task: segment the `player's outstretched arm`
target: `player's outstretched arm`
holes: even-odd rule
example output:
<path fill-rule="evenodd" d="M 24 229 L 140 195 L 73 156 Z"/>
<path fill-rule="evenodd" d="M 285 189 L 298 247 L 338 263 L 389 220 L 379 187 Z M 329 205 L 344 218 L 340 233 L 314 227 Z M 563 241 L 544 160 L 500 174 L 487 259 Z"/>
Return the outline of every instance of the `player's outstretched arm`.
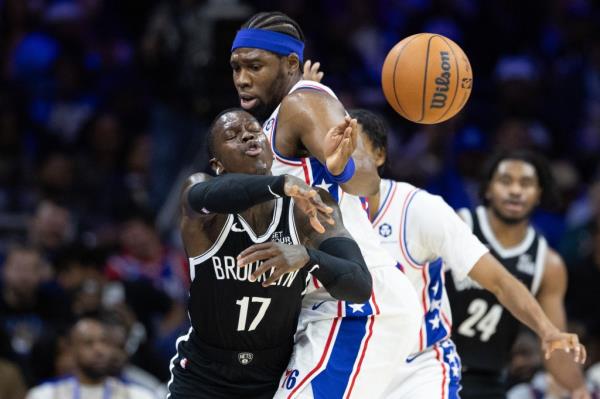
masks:
<path fill-rule="evenodd" d="M 253 245 L 239 255 L 237 264 L 242 266 L 261 260 L 265 262 L 253 274 L 256 278 L 271 268 L 276 268 L 269 280 L 265 281 L 263 285 L 267 286 L 285 273 L 304 267 L 311 267 L 313 275 L 317 278 L 334 298 L 357 303 L 364 303 L 369 299 L 372 291 L 372 279 L 358 246 L 344 228 L 339 209 L 332 198 L 324 191 L 320 189 L 320 194 L 327 205 L 333 208 L 332 217 L 336 223 L 327 225 L 326 231 L 322 234 L 317 233 L 299 210 L 295 208 L 295 216 L 298 223 L 298 232 L 304 245 L 288 245 L 272 242 Z"/>
<path fill-rule="evenodd" d="M 483 287 L 493 293 L 502 305 L 510 311 L 512 315 L 532 329 L 541 339 L 546 359 L 550 357 L 555 350 L 561 349 L 568 353 L 572 353 L 576 362 L 583 363 L 586 357 L 585 347 L 580 344 L 576 334 L 563 333 L 551 322 L 535 299 L 526 287 L 506 270 L 491 254 L 487 253 L 480 258 L 469 272 L 469 276 Z"/>
<path fill-rule="evenodd" d="M 265 176 L 228 173 L 211 179 L 202 173 L 193 176 L 202 175 L 198 177 L 196 183 L 189 186 L 184 192 L 183 197 L 187 198 L 190 209 L 197 213 L 238 213 L 260 203 L 272 200 L 278 197 L 287 196 L 296 198 L 315 229 L 321 233 L 325 230 L 316 215 L 321 214 L 327 222 L 334 223 L 328 215 L 334 211 L 330 207 L 325 205 L 316 191 L 301 180 L 293 176 L 286 175 L 278 176 Z"/>
<path fill-rule="evenodd" d="M 566 326 L 566 316 L 564 306 L 564 298 L 567 287 L 567 275 L 566 268 L 562 259 L 556 252 L 550 249 L 545 260 L 545 265 L 539 292 L 536 297 L 541 307 L 552 323 L 564 332 Z M 546 368 L 559 384 L 572 392 L 572 398 L 577 399 L 587 399 L 591 398 L 586 386 L 584 376 L 581 369 L 570 357 L 567 353 L 558 352 L 545 361 Z"/>
<path fill-rule="evenodd" d="M 299 145 L 308 155 L 313 156 L 326 166 L 328 171 L 346 192 L 357 195 L 369 196 L 377 192 L 379 188 L 378 182 L 366 177 L 376 174 L 377 166 L 373 160 L 368 157 L 351 158 L 357 149 L 362 147 L 362 140 L 356 128 L 356 121 L 346 116 L 345 109 L 339 101 L 328 94 L 316 90 L 300 89 L 285 98 L 282 103 L 277 126 L 276 146 L 279 152 L 286 156 L 298 156 L 296 149 Z"/>

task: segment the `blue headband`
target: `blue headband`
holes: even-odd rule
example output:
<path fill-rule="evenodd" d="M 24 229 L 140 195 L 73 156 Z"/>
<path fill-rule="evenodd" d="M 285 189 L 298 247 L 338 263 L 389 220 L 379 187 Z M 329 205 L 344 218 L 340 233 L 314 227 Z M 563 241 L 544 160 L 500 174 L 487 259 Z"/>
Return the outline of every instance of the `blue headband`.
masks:
<path fill-rule="evenodd" d="M 231 49 L 232 53 L 236 48 L 255 48 L 270 51 L 277 54 L 286 56 L 292 53 L 297 53 L 301 64 L 303 61 L 304 42 L 282 33 L 259 29 L 240 29 L 237 33 Z"/>

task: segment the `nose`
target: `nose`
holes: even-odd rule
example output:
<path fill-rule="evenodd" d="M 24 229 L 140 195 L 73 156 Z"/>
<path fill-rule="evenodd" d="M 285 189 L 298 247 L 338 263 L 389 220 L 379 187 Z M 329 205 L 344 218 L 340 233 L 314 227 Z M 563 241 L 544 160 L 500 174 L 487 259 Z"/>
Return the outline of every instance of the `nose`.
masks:
<path fill-rule="evenodd" d="M 246 143 L 248 141 L 256 139 L 257 136 L 256 133 L 244 129 L 244 131 L 241 138 L 242 138 L 242 142 Z"/>
<path fill-rule="evenodd" d="M 515 182 L 511 184 L 509 188 L 509 194 L 516 197 L 520 196 L 522 192 L 522 188 L 520 184 L 517 182 Z"/>
<path fill-rule="evenodd" d="M 236 74 L 235 75 L 235 84 L 238 88 L 243 89 L 247 88 L 251 86 L 251 83 L 250 74 L 246 72 L 245 68 L 240 68 L 238 73 Z"/>

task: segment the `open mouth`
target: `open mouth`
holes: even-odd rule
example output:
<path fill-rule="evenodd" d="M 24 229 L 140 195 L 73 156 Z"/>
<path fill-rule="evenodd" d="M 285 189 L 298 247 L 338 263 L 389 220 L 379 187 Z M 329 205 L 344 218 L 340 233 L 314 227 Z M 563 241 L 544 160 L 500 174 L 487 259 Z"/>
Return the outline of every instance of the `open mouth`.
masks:
<path fill-rule="evenodd" d="M 245 152 L 246 155 L 255 157 L 261 154 L 263 150 L 263 149 L 259 144 L 257 141 L 252 141 L 250 142 L 249 142 L 248 146 Z"/>
<path fill-rule="evenodd" d="M 247 94 L 241 94 L 239 95 L 240 101 L 240 105 L 243 109 L 247 110 L 251 109 L 255 107 L 258 101 L 258 99 L 257 98 Z"/>

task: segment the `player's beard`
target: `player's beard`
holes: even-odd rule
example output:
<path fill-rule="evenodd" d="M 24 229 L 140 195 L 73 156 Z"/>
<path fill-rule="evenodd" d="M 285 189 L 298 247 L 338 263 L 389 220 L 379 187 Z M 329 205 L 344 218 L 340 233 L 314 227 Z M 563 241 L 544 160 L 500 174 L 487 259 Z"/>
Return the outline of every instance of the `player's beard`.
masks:
<path fill-rule="evenodd" d="M 108 377 L 109 373 L 108 367 L 98 368 L 100 367 L 87 366 L 83 365 L 79 365 L 79 369 L 80 373 L 86 376 L 90 380 L 96 383 L 101 383 L 104 378 Z"/>
<path fill-rule="evenodd" d="M 512 217 L 502 214 L 502 212 L 492 205 L 491 206 L 492 211 L 498 219 L 499 219 L 504 223 L 508 225 L 516 225 L 528 221 L 534 209 L 533 208 L 528 211 L 520 217 Z"/>
<path fill-rule="evenodd" d="M 266 91 L 267 95 L 271 96 L 269 100 L 265 102 L 259 101 L 258 105 L 249 111 L 262 125 L 269 117 L 287 94 L 286 90 L 286 75 L 281 67 L 277 73 L 276 77 Z"/>

